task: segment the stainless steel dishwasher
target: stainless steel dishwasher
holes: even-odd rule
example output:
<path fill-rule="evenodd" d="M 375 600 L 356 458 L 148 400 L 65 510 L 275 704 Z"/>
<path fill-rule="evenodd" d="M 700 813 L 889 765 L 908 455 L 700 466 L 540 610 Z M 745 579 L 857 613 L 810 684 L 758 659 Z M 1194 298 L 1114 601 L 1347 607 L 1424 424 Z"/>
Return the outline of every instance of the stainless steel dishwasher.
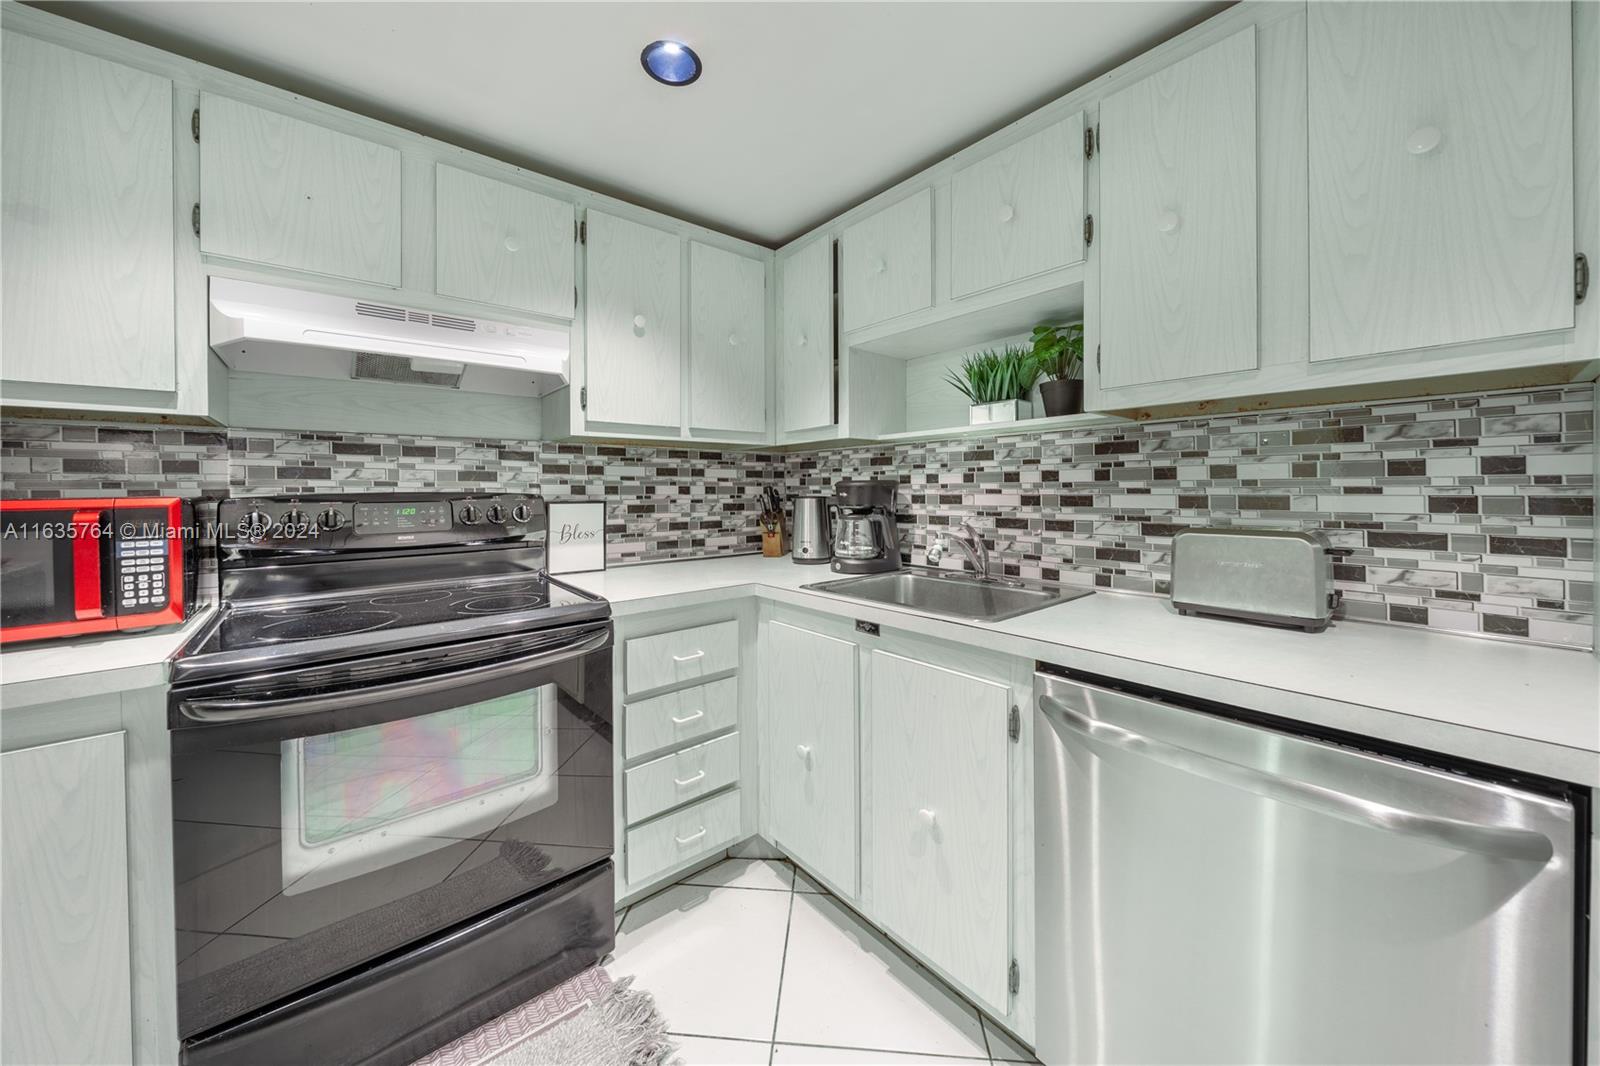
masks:
<path fill-rule="evenodd" d="M 1039 1055 L 1044 1063 L 1581 1063 L 1586 918 L 1579 909 L 1587 846 L 1587 797 L 1576 788 L 1510 779 L 1366 750 L 1049 673 L 1038 673 L 1035 684 L 1039 959 Z"/>

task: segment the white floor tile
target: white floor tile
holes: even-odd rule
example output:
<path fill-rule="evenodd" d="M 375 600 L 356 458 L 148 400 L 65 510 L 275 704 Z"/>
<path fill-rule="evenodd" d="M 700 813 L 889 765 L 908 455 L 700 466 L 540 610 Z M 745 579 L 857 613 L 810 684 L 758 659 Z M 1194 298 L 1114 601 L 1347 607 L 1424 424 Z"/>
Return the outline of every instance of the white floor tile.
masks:
<path fill-rule="evenodd" d="M 872 1066 L 900 1064 L 911 1066 L 918 1064 L 957 1064 L 961 1066 L 971 1066 L 975 1063 L 987 1063 L 986 1059 L 928 1056 L 874 1050 L 783 1044 L 775 1044 L 772 1062 L 774 1066 L 785 1064 L 792 1066 Z"/>
<path fill-rule="evenodd" d="M 671 1031 L 767 1041 L 771 1039 L 791 896 L 787 894 L 677 885 L 630 907 L 617 938 L 613 976 L 635 975 L 637 987 L 650 990 Z"/>
<path fill-rule="evenodd" d="M 679 1046 L 675 1058 L 685 1066 L 767 1066 L 772 1046 L 766 1042 L 749 1041 L 693 1036 L 672 1035 L 670 1039 Z"/>
<path fill-rule="evenodd" d="M 992 1060 L 999 1062 L 1037 1063 L 1036 1057 L 1022 1045 L 987 1019 L 982 1019 Z"/>
<path fill-rule="evenodd" d="M 684 879 L 683 883 L 696 885 L 783 891 L 791 890 L 794 870 L 789 864 L 772 860 L 749 858 L 732 858 L 704 869 Z"/>
<path fill-rule="evenodd" d="M 890 943 L 866 927 L 831 897 L 796 894 L 794 900 L 776 1036 L 777 1041 L 936 1055 L 988 1058 L 977 1012 L 947 990 Z"/>

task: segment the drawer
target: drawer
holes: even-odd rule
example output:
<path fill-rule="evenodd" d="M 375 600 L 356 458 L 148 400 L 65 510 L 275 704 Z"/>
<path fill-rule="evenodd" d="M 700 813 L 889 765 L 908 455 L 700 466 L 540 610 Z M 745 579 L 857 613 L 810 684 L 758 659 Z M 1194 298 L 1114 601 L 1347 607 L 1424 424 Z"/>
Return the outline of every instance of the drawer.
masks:
<path fill-rule="evenodd" d="M 739 660 L 739 623 L 730 621 L 630 639 L 625 642 L 626 688 L 627 693 L 640 692 L 689 681 L 736 668 Z"/>
<path fill-rule="evenodd" d="M 627 834 L 627 879 L 630 884 L 640 884 L 668 870 L 725 847 L 737 840 L 740 832 L 741 794 L 736 788 L 629 830 Z"/>
<path fill-rule="evenodd" d="M 655 751 L 688 743 L 735 725 L 738 717 L 738 678 L 730 677 L 712 683 L 693 687 L 642 700 L 624 703 L 624 759 L 631 759 Z"/>
<path fill-rule="evenodd" d="M 739 733 L 734 733 L 675 752 L 625 771 L 625 781 L 628 825 L 634 824 L 736 782 L 739 776 L 740 758 Z"/>

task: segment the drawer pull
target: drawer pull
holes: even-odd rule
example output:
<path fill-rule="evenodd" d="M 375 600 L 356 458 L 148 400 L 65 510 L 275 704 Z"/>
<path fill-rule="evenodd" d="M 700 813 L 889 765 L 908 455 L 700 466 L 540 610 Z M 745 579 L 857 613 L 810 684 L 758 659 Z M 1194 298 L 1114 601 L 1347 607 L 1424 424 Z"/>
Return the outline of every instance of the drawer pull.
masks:
<path fill-rule="evenodd" d="M 685 837 L 674 836 L 675 842 L 680 846 L 685 846 L 705 836 L 707 831 L 703 825 L 697 832 Z"/>
<path fill-rule="evenodd" d="M 706 777 L 706 772 L 703 768 L 695 774 L 685 779 L 674 779 L 675 785 L 681 788 L 694 784 L 698 782 Z"/>
<path fill-rule="evenodd" d="M 812 749 L 810 745 L 801 744 L 796 747 L 797 756 L 809 766 Z"/>
<path fill-rule="evenodd" d="M 931 828 L 936 825 L 936 811 L 932 809 L 925 808 L 917 810 L 918 815 L 921 820 L 927 827 Z"/>
<path fill-rule="evenodd" d="M 699 709 L 688 715 L 682 717 L 672 716 L 670 720 L 675 725 L 682 726 L 702 718 L 706 715 L 704 709 Z"/>
<path fill-rule="evenodd" d="M 672 655 L 673 662 L 680 663 L 685 663 L 697 660 L 703 658 L 705 654 L 704 650 L 698 650 L 694 652 L 686 655 Z"/>

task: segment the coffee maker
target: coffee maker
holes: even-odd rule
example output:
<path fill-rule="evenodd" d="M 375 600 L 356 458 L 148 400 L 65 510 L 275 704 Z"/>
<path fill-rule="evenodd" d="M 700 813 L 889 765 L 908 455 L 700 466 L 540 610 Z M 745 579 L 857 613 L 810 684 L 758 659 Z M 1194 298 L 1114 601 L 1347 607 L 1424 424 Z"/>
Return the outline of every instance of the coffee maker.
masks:
<path fill-rule="evenodd" d="M 901 564 L 895 514 L 896 482 L 887 480 L 845 480 L 836 484 L 832 503 L 836 513 L 833 532 L 833 553 L 832 570 L 839 573 L 864 574 L 898 570 Z"/>

